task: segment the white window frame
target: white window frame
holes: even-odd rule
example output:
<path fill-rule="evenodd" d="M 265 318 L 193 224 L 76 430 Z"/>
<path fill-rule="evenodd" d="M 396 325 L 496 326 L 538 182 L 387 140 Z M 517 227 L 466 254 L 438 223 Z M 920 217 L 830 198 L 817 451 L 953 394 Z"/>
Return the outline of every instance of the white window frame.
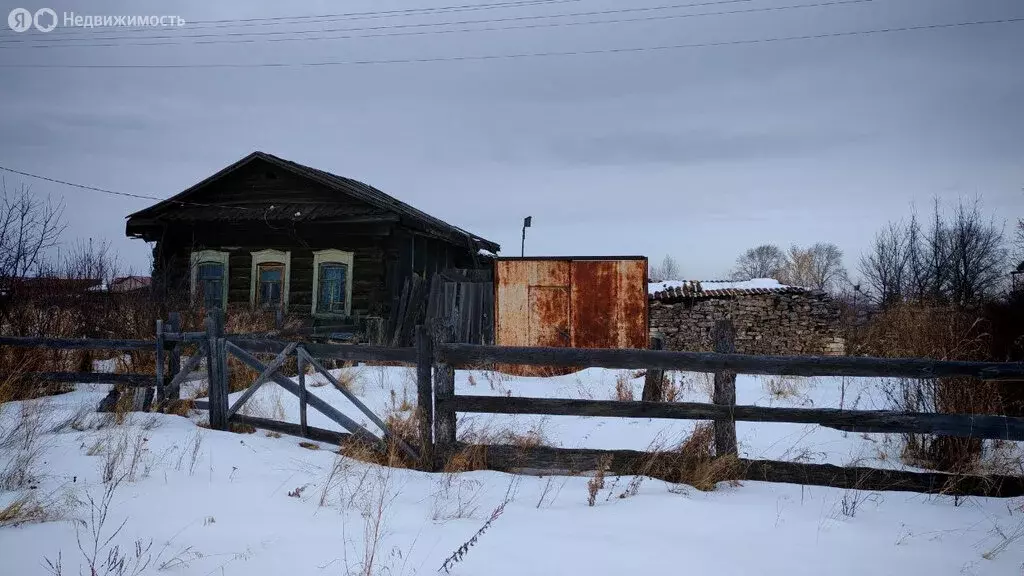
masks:
<path fill-rule="evenodd" d="M 311 314 L 318 316 L 340 316 L 336 313 L 329 313 L 317 312 L 319 289 L 319 272 L 321 264 L 335 263 L 347 265 L 345 296 L 345 316 L 351 316 L 352 294 L 352 287 L 354 272 L 354 253 L 335 249 L 314 251 L 313 266 L 313 289 Z"/>
<path fill-rule="evenodd" d="M 224 273 L 222 285 L 222 302 L 225 309 L 227 308 L 228 302 L 229 270 L 229 252 L 217 250 L 202 250 L 192 252 L 190 257 L 191 279 L 191 296 L 194 301 L 197 292 L 198 268 L 201 263 L 217 263 L 222 265 Z"/>
<path fill-rule="evenodd" d="M 256 251 L 251 253 L 252 258 L 251 271 L 250 294 L 250 305 L 254 307 L 257 305 L 258 281 L 258 271 L 259 265 L 267 263 L 282 263 L 284 266 L 284 272 L 282 292 L 282 309 L 286 312 L 288 307 L 290 278 L 290 251 L 282 251 L 270 249 Z"/>

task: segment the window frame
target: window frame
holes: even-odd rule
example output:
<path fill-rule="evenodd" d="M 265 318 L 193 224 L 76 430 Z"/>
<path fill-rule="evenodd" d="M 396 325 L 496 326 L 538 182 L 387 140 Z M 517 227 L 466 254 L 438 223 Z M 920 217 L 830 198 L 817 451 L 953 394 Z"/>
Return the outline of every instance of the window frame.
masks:
<path fill-rule="evenodd" d="M 354 271 L 354 253 L 336 249 L 313 251 L 313 275 L 311 315 L 318 317 L 332 317 L 351 316 L 352 300 L 352 290 Z M 318 312 L 318 301 L 320 289 L 320 267 L 324 264 L 341 264 L 347 266 L 345 293 L 345 307 L 344 314 L 333 312 Z"/>
<path fill-rule="evenodd" d="M 258 306 L 259 283 L 259 268 L 261 264 L 281 264 L 284 268 L 282 281 L 281 306 L 282 311 L 287 312 L 289 300 L 290 272 L 290 251 L 283 251 L 271 249 L 251 252 L 250 305 L 254 308 Z"/>
<path fill-rule="evenodd" d="M 230 270 L 229 263 L 229 252 L 218 250 L 201 250 L 199 251 L 193 251 L 190 256 L 191 280 L 191 296 L 194 302 L 196 297 L 198 288 L 198 269 L 201 264 L 210 263 L 221 264 L 223 268 L 222 292 L 221 297 L 222 303 L 222 307 L 226 310 L 228 303 L 228 297 L 229 275 Z"/>

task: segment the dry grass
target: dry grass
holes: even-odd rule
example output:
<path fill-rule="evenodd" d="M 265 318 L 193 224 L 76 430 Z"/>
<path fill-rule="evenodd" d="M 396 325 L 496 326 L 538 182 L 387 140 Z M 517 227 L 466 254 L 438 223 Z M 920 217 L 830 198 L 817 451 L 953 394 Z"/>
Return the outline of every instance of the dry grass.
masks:
<path fill-rule="evenodd" d="M 634 390 L 630 379 L 631 375 L 627 373 L 620 373 L 616 375 L 615 394 L 614 399 L 620 401 L 635 401 L 635 396 Z"/>
<path fill-rule="evenodd" d="M 877 315 L 853 337 L 856 348 L 866 354 L 887 357 L 912 357 L 945 360 L 988 360 L 991 340 L 987 323 L 980 313 L 955 306 L 926 303 L 910 303 L 893 306 Z M 891 408 L 900 411 L 969 414 L 1005 414 L 1005 408 L 998 388 L 994 383 L 965 378 L 944 378 L 930 381 L 898 379 L 887 382 L 882 391 L 887 397 Z M 960 473 L 976 473 L 982 466 L 981 460 L 988 446 L 980 439 L 938 437 L 923 435 L 904 435 L 903 460 L 910 464 L 927 468 Z"/>
<path fill-rule="evenodd" d="M 773 399 L 780 400 L 793 400 L 804 397 L 809 384 L 805 378 L 790 376 L 772 376 L 762 379 L 762 384 L 765 390 Z"/>
<path fill-rule="evenodd" d="M 605 475 L 609 468 L 611 463 L 611 457 L 608 456 L 601 459 L 598 465 L 594 475 L 588 482 L 588 506 L 594 507 L 599 492 L 605 488 Z"/>
<path fill-rule="evenodd" d="M 49 516 L 44 508 L 34 497 L 32 493 L 28 492 L 21 494 L 6 505 L 0 508 L 0 527 L 11 526 L 16 526 L 21 524 L 46 521 Z"/>

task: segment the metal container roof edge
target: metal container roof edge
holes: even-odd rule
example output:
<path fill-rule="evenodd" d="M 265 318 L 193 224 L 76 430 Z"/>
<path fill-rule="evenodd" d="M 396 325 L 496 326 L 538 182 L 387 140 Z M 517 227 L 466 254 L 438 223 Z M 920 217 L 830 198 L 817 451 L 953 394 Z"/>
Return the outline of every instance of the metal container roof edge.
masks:
<path fill-rule="evenodd" d="M 498 256 L 493 260 L 502 261 L 566 261 L 589 260 L 597 261 L 634 260 L 649 260 L 646 256 L 629 255 L 625 256 L 544 256 L 528 257 Z"/>

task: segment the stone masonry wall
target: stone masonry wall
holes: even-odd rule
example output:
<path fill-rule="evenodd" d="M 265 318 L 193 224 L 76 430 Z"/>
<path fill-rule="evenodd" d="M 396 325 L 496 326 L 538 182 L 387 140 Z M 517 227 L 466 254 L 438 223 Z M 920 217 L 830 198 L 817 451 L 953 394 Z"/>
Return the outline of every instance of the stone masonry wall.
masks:
<path fill-rule="evenodd" d="M 661 333 L 665 338 L 665 349 L 684 351 L 711 351 L 710 332 L 716 321 L 723 319 L 731 319 L 736 330 L 736 347 L 738 353 L 773 355 L 843 355 L 845 351 L 844 342 L 839 332 L 839 307 L 825 292 L 809 291 L 798 293 L 774 293 L 693 299 L 673 303 L 651 300 L 649 311 L 649 326 L 652 334 Z"/>

